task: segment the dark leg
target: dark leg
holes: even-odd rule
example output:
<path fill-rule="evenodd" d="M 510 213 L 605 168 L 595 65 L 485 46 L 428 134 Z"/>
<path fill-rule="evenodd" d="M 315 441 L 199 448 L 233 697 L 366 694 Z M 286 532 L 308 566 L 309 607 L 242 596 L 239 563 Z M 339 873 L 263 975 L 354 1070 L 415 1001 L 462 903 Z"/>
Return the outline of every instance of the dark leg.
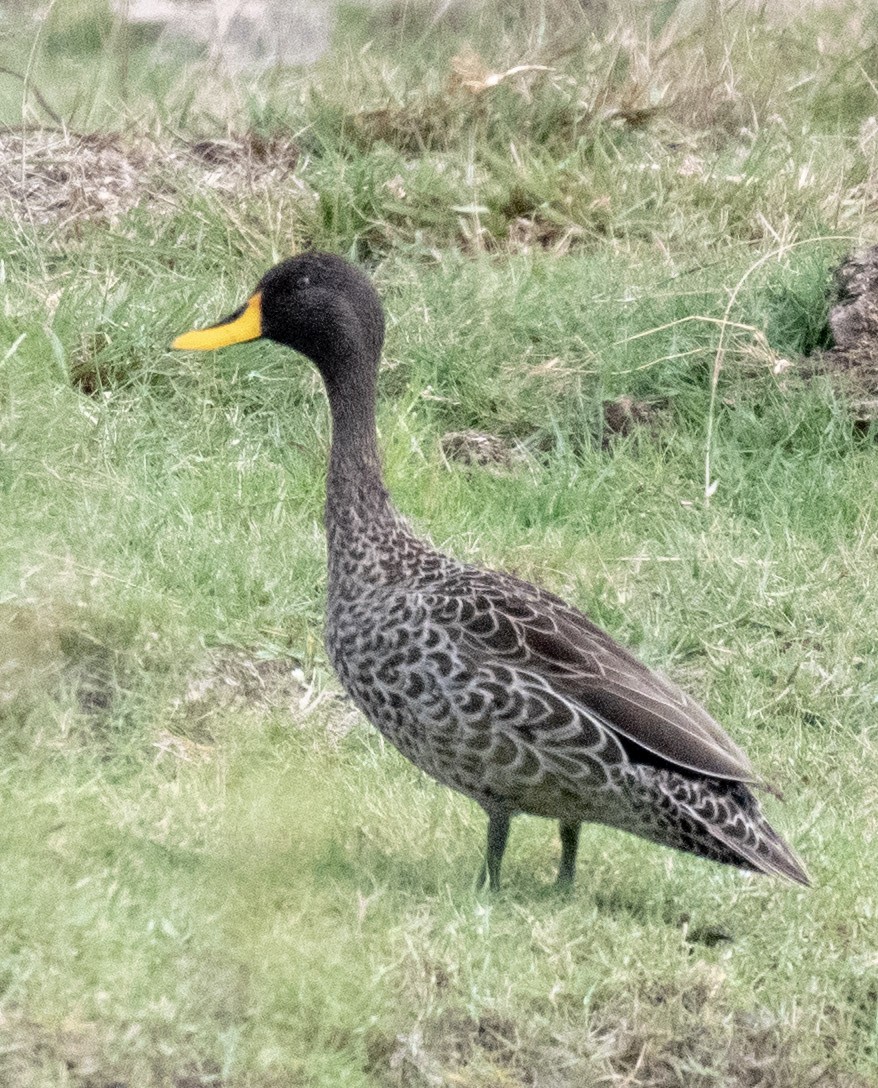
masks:
<path fill-rule="evenodd" d="M 556 885 L 561 888 L 570 888 L 574 881 L 581 824 L 577 822 L 560 821 L 559 826 L 562 849 L 562 853 Z"/>
<path fill-rule="evenodd" d="M 507 843 L 511 819 L 507 812 L 488 812 L 487 848 L 486 859 L 479 876 L 476 888 L 482 888 L 487 877 L 492 893 L 500 890 L 500 871 L 502 859 Z"/>

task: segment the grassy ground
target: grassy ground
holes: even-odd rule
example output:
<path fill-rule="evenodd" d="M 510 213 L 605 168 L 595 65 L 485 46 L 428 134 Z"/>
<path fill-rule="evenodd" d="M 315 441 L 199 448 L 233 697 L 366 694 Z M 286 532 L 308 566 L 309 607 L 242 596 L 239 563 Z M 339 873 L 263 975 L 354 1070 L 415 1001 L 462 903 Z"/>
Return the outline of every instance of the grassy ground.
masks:
<path fill-rule="evenodd" d="M 825 346 L 829 271 L 845 251 L 874 239 L 878 189 L 878 19 L 866 2 L 778 16 L 714 3 L 705 24 L 690 4 L 632 9 L 623 25 L 558 2 L 452 8 L 431 28 L 413 4 L 341 15 L 335 48 L 314 71 L 227 76 L 188 47 L 133 34 L 96 8 L 56 5 L 44 21 L 5 23 L 0 96 L 5 145 L 0 332 L 0 1084 L 20 1086 L 553 1086 L 858 1088 L 878 1084 L 878 802 L 876 783 L 878 450 L 828 379 L 805 381 L 802 356 Z M 359 258 L 372 268 L 390 314 L 380 419 L 389 485 L 398 502 L 435 541 L 459 556 L 513 569 L 562 593 L 704 700 L 787 796 L 765 805 L 814 875 L 811 892 L 728 871 L 598 828 L 585 831 L 578 888 L 566 899 L 549 888 L 558 849 L 553 826 L 533 819 L 515 823 L 502 896 L 473 892 L 485 822 L 471 804 L 418 775 L 342 701 L 321 648 L 324 549 L 320 521 L 328 430 L 323 395 L 307 365 L 266 344 L 209 357 L 170 355 L 172 335 L 233 308 L 272 260 L 310 241 Z M 497 468 L 459 465 L 442 437 L 472 428 L 497 436 L 515 456 Z M 55 116 L 89 141 L 40 131 Z M 608 427 L 633 402 L 631 434 Z"/>

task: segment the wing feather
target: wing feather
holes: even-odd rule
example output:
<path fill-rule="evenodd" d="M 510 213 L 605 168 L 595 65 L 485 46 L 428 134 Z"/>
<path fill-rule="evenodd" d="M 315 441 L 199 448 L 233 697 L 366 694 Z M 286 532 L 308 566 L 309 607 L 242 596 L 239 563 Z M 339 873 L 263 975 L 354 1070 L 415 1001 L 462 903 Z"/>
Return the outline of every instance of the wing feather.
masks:
<path fill-rule="evenodd" d="M 428 608 L 440 614 L 449 632 L 455 631 L 457 640 L 475 666 L 499 661 L 537 675 L 553 690 L 610 727 L 613 731 L 670 766 L 718 778 L 752 783 L 759 781 L 745 753 L 704 709 L 669 680 L 652 671 L 585 616 L 559 598 L 511 576 L 473 570 L 471 578 L 458 576 L 446 587 L 449 593 L 430 593 Z"/>

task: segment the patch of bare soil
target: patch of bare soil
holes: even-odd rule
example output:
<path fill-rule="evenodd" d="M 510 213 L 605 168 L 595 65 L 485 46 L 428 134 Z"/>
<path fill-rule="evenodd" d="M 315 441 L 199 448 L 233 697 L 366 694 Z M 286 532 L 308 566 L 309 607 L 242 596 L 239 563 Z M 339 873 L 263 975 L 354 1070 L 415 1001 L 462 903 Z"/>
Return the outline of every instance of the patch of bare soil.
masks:
<path fill-rule="evenodd" d="M 502 1085 L 511 1088 L 550 1085 L 554 1088 L 582 1088 L 594 1085 L 648 1088 L 851 1088 L 869 1088 L 873 1081 L 834 1067 L 828 1052 L 826 1061 L 806 1058 L 784 1019 L 762 1010 L 718 1015 L 712 1004 L 725 979 L 721 968 L 701 964 L 700 977 L 685 993 L 657 988 L 644 1003 L 636 1001 L 595 1014 L 588 1023 L 559 1017 L 556 1025 L 538 1032 L 538 1040 L 528 1025 L 487 1013 L 475 1020 L 449 1010 L 392 1037 L 376 1035 L 367 1040 L 368 1067 L 382 1083 L 405 1086 L 457 1085 L 466 1088 Z"/>
<path fill-rule="evenodd" d="M 285 712 L 293 720 L 299 720 L 324 704 L 333 701 L 344 705 L 348 700 L 335 689 L 324 689 L 316 682 L 308 679 L 299 664 L 290 657 L 270 657 L 256 650 L 226 646 L 211 650 L 189 675 L 184 692 L 175 705 L 180 724 L 180 732 L 162 734 L 155 745 L 183 759 L 203 758 L 213 742 L 211 722 L 218 715 L 246 711 L 267 714 L 277 711 Z M 357 713 L 351 708 L 350 713 L 333 713 L 325 728 L 337 739 L 346 734 L 357 719 Z"/>
<path fill-rule="evenodd" d="M 653 434 L 658 428 L 664 417 L 667 406 L 665 402 L 640 400 L 624 395 L 614 400 L 603 402 L 603 430 L 600 443 L 604 449 L 610 448 L 616 439 L 630 435 L 638 428 L 645 427 Z"/>
<path fill-rule="evenodd" d="M 111 1073 L 102 1070 L 100 1033 L 96 1024 L 69 1019 L 56 1028 L 51 1028 L 12 1012 L 0 1012 L 0 1083 L 23 1088 L 45 1084 L 54 1083 L 103 1088 L 124 1083 Z"/>
<path fill-rule="evenodd" d="M 810 360 L 809 373 L 825 375 L 850 402 L 855 421 L 865 427 L 878 419 L 878 245 L 847 257 L 835 272 L 835 287 L 836 301 L 830 312 L 829 323 L 835 346 Z"/>
<path fill-rule="evenodd" d="M 126 689 L 128 668 L 124 652 L 118 647 L 127 645 L 128 632 L 110 627 L 95 632 L 84 628 L 75 608 L 62 599 L 13 601 L 0 604 L 0 719 L 24 721 L 45 696 L 73 704 L 96 733 L 111 719 L 120 696 Z"/>
<path fill-rule="evenodd" d="M 487 1073 L 498 1076 L 496 1083 L 512 1088 L 532 1083 L 530 1074 L 517 1067 L 521 1041 L 519 1032 L 513 1021 L 487 1012 L 476 1019 L 449 1011 L 432 1021 L 417 1025 L 393 1038 L 374 1035 L 366 1044 L 370 1069 L 380 1076 L 390 1070 L 393 1084 L 410 1085 L 443 1085 L 452 1083 L 475 1088 L 492 1082 L 482 1079 Z M 467 1075 L 471 1070 L 475 1076 L 473 1080 Z"/>
<path fill-rule="evenodd" d="M 258 718 L 279 712 L 287 716 L 292 726 L 302 721 L 316 709 L 328 703 L 339 704 L 321 722 L 331 741 L 337 742 L 349 732 L 359 717 L 345 696 L 333 689 L 323 689 L 317 683 L 308 680 L 299 664 L 292 658 L 267 656 L 256 650 L 226 646 L 209 651 L 188 676 L 184 692 L 172 703 L 175 714 L 171 727 L 158 733 L 153 742 L 159 758 L 170 757 L 187 763 L 212 760 L 215 750 L 217 724 L 230 715 L 254 715 Z"/>
<path fill-rule="evenodd" d="M 311 692 L 300 667 L 290 658 L 261 657 L 248 650 L 231 647 L 224 647 L 210 653 L 189 677 L 185 693 L 180 702 L 188 716 L 196 717 L 218 710 L 254 707 L 262 710 L 283 709 L 293 710 L 300 708 Z"/>
<path fill-rule="evenodd" d="M 105 1031 L 99 1024 L 70 1017 L 57 1025 L 44 1024 L 29 1018 L 16 1010 L 0 1011 L 0 1086 L 12 1088 L 44 1088 L 48 1085 L 63 1085 L 69 1088 L 132 1088 L 145 1083 L 176 1088 L 221 1088 L 226 1083 L 217 1064 L 210 1061 L 176 1069 L 159 1052 L 145 1059 L 122 1062 L 107 1059 Z"/>
<path fill-rule="evenodd" d="M 32 693 L 46 687 L 57 679 L 60 644 L 53 617 L 36 608 L 16 607 L 15 602 L 2 602 L 0 606 L 0 723 L 8 713 L 11 718 L 22 705 L 26 706 L 30 703 Z"/>
<path fill-rule="evenodd" d="M 295 171 L 299 153 L 295 142 L 282 138 L 265 139 L 250 133 L 221 140 L 204 140 L 190 143 L 160 144 L 145 138 L 131 138 L 118 134 L 78 134 L 54 129 L 0 130 L 0 214 L 35 224 L 62 227 L 89 221 L 117 222 L 126 212 L 141 204 L 174 204 L 173 197 L 182 188 L 192 186 L 231 193 L 263 189 L 279 184 Z"/>
<path fill-rule="evenodd" d="M 703 1012 L 703 1002 L 711 998 L 698 986 L 686 997 L 686 1014 L 675 1014 L 660 1024 L 661 1016 L 653 1026 L 637 1022 L 637 1016 L 623 1015 L 600 1031 L 601 1049 L 609 1059 L 612 1072 L 605 1083 L 619 1086 L 636 1083 L 644 1088 L 691 1088 L 695 1086 L 722 1085 L 727 1088 L 869 1088 L 869 1081 L 832 1066 L 831 1062 L 807 1062 L 783 1021 L 763 1011 L 735 1013 L 724 1025 L 706 1023 L 711 1017 Z M 659 1006 L 666 998 L 658 993 L 654 999 Z"/>
<path fill-rule="evenodd" d="M 527 460 L 527 453 L 520 445 L 510 443 L 498 436 L 474 430 L 467 430 L 459 432 L 448 432 L 441 437 L 440 444 L 441 450 L 446 462 L 455 462 L 466 465 L 475 465 L 495 471 L 509 469 Z"/>

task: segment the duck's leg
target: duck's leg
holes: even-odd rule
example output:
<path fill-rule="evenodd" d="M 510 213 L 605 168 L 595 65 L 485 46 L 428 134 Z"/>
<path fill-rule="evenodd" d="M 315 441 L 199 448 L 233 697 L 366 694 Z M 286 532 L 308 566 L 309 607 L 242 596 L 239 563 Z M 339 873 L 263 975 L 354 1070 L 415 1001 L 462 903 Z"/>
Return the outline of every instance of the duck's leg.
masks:
<path fill-rule="evenodd" d="M 581 825 L 579 822 L 569 822 L 561 820 L 559 824 L 562 853 L 556 884 L 560 888 L 570 888 L 574 881 Z"/>
<path fill-rule="evenodd" d="M 497 892 L 500 888 L 500 870 L 503 856 L 507 844 L 511 818 L 507 812 L 499 811 L 490 811 L 488 815 L 487 843 L 486 860 L 482 867 L 477 884 L 478 890 L 483 887 L 487 878 L 491 892 Z"/>

